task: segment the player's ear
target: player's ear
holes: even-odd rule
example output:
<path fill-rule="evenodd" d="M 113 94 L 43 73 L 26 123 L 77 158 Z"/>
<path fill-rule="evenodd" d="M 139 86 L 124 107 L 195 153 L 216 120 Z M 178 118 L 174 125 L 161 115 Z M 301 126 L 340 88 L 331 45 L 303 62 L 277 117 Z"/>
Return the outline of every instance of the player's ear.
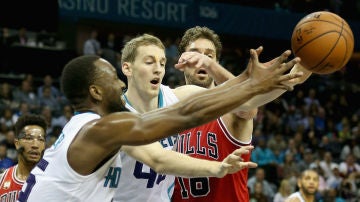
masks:
<path fill-rule="evenodd" d="M 131 74 L 132 71 L 131 70 L 131 63 L 127 62 L 124 62 L 122 65 L 122 71 L 125 76 L 131 76 L 132 72 Z"/>
<path fill-rule="evenodd" d="M 102 99 L 102 93 L 103 93 L 101 88 L 99 87 L 101 86 L 95 85 L 90 85 L 89 90 L 89 94 L 90 92 L 91 97 L 97 101 L 101 101 Z"/>
<path fill-rule="evenodd" d="M 16 148 L 17 151 L 20 147 L 21 147 L 19 139 L 15 138 L 14 140 L 14 144 Z"/>
<path fill-rule="evenodd" d="M 301 185 L 301 181 L 300 178 L 298 179 L 297 180 L 297 185 L 300 189 Z"/>

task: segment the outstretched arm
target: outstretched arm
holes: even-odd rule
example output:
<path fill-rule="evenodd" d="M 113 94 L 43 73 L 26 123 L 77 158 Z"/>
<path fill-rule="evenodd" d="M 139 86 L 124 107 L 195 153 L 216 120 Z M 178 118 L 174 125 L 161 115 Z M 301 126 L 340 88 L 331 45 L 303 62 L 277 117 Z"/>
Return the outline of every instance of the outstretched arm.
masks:
<path fill-rule="evenodd" d="M 128 112 L 118 112 L 107 115 L 86 124 L 79 132 L 70 147 L 68 153 L 72 156 L 82 156 L 84 157 L 80 160 L 74 158 L 70 163 L 73 169 L 77 171 L 81 174 L 87 174 L 92 172 L 100 164 L 109 157 L 118 152 L 122 145 L 137 145 L 148 144 L 173 134 L 178 133 L 186 129 L 201 125 L 230 112 L 240 105 L 241 105 L 258 93 L 264 93 L 278 88 L 288 90 L 289 86 L 282 83 L 300 76 L 303 74 L 285 74 L 294 64 L 299 62 L 298 57 L 286 63 L 277 66 L 271 67 L 267 75 L 250 75 L 250 78 L 244 82 L 237 81 L 238 77 L 228 81 L 217 87 L 193 95 L 188 99 L 179 102 L 173 105 L 146 113 L 142 114 L 136 114 Z M 252 60 L 256 63 L 257 57 L 252 56 Z M 257 54 L 252 49 L 252 55 Z M 87 167 L 83 168 L 84 163 Z M 85 152 L 88 156 L 83 155 Z"/>
<path fill-rule="evenodd" d="M 266 104 L 274 100 L 286 92 L 285 90 L 281 89 L 275 89 L 271 91 L 263 94 L 259 94 L 255 96 L 233 111 L 247 111 L 258 107 Z M 304 72 L 302 76 L 298 78 L 284 82 L 288 85 L 293 88 L 295 86 L 304 82 L 310 77 L 312 73 L 308 70 L 303 67 L 298 63 L 291 69 L 290 73 Z"/>
<path fill-rule="evenodd" d="M 243 162 L 241 155 L 249 153 L 254 148 L 251 146 L 243 147 L 234 151 L 225 158 L 222 162 L 199 159 L 195 158 L 170 150 L 165 149 L 157 142 L 151 144 L 140 146 L 123 146 L 122 150 L 137 160 L 149 166 L 158 173 L 166 174 L 170 174 L 182 177 L 205 177 L 205 176 L 221 178 L 228 174 L 231 174 L 245 168 L 253 168 L 257 167 L 257 164 L 252 162 Z"/>
<path fill-rule="evenodd" d="M 203 54 L 196 52 L 184 52 L 179 59 L 177 64 L 175 64 L 175 68 L 183 72 L 185 68 L 198 68 L 202 67 L 206 69 L 207 73 L 212 77 L 217 85 L 224 83 L 224 82 L 229 80 L 235 78 L 235 76 L 225 68 L 218 63 L 218 61 L 216 61 Z M 241 73 L 241 74 L 237 76 L 240 82 L 241 81 L 245 81 L 249 76 L 249 72 L 245 71 Z M 255 50 L 258 55 L 260 55 L 263 49 L 262 45 Z M 188 66 L 187 67 L 187 63 L 195 63 L 195 67 Z M 251 59 L 249 63 L 250 65 L 251 63 Z"/>

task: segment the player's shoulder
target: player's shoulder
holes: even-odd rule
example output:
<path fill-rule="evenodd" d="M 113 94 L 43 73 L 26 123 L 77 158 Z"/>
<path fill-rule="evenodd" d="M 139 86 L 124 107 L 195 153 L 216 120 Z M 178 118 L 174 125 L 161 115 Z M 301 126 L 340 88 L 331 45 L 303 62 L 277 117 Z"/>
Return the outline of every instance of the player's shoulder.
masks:
<path fill-rule="evenodd" d="M 3 179 L 8 175 L 9 175 L 8 173 L 10 172 L 10 176 L 12 175 L 12 171 L 15 169 L 16 165 L 12 166 L 8 168 L 7 168 L 1 172 L 0 177 L 0 183 L 2 183 Z"/>
<path fill-rule="evenodd" d="M 301 202 L 301 200 L 296 193 L 292 194 L 284 201 L 287 202 Z"/>

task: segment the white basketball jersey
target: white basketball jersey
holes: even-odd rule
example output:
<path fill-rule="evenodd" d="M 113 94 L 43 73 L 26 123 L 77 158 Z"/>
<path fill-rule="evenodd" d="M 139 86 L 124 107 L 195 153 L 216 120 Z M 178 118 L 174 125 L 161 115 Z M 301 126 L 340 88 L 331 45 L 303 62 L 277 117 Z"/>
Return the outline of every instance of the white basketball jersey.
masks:
<path fill-rule="evenodd" d="M 18 201 L 23 202 L 27 201 L 32 202 L 37 202 L 41 201 L 50 202 L 56 201 L 67 202 L 81 202 L 85 201 L 90 202 L 111 201 L 113 197 L 115 189 L 118 186 L 121 172 L 121 160 L 118 153 L 93 173 L 85 176 L 77 173 L 70 166 L 67 160 L 67 152 L 71 143 L 76 136 L 79 130 L 88 122 L 100 118 L 100 116 L 94 113 L 87 112 L 73 116 L 69 122 L 65 126 L 61 134 L 55 143 L 50 148 L 46 150 L 43 157 L 33 170 L 31 172 L 21 191 Z"/>
<path fill-rule="evenodd" d="M 301 202 L 305 202 L 305 201 L 301 195 L 301 193 L 300 192 L 296 192 L 292 194 L 287 198 L 289 199 L 294 198 L 298 198 Z"/>
<path fill-rule="evenodd" d="M 119 186 L 116 191 L 115 196 L 113 202 L 140 202 L 151 201 L 156 202 L 165 201 L 169 201 L 168 196 L 166 199 L 160 198 L 161 192 L 163 189 L 167 189 L 168 184 L 164 182 L 170 180 L 172 185 L 176 177 L 167 175 L 162 175 L 157 173 L 148 166 L 142 163 L 137 161 L 128 155 L 124 152 L 120 152 L 123 168 L 122 167 L 121 180 Z M 159 108 L 168 106 L 179 101 L 176 96 L 168 86 L 160 85 L 160 92 L 158 98 Z M 176 133 L 175 135 L 161 140 L 159 141 L 165 149 L 171 149 L 175 143 L 177 135 Z M 127 101 L 126 106 L 130 111 L 137 113 L 137 111 Z"/>

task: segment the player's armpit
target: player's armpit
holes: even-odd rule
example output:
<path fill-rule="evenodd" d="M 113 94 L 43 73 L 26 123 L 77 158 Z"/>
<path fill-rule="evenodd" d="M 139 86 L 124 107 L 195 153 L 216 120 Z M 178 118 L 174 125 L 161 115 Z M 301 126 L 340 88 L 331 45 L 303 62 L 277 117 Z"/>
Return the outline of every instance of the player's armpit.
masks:
<path fill-rule="evenodd" d="M 242 111 L 234 112 L 235 115 L 240 118 L 247 120 L 254 119 L 256 117 L 258 110 L 256 107 L 255 109 L 254 109 L 247 111 Z"/>

